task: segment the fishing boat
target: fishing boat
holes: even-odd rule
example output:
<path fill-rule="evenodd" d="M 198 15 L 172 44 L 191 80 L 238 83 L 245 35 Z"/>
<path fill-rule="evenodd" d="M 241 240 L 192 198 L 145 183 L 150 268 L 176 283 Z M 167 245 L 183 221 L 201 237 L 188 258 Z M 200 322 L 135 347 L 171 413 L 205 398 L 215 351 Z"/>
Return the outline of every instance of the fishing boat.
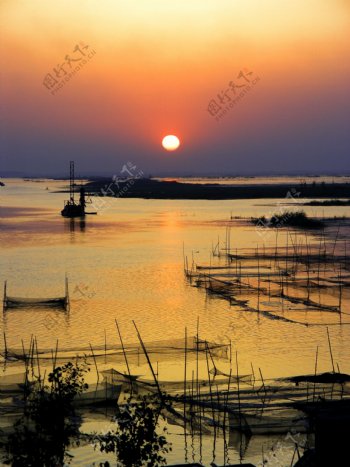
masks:
<path fill-rule="evenodd" d="M 79 205 L 75 201 L 75 172 L 74 161 L 70 161 L 70 195 L 69 200 L 66 200 L 63 210 L 61 212 L 61 216 L 70 218 L 81 217 L 85 217 L 86 213 L 85 212 L 86 203 L 85 198 L 85 191 L 84 187 L 80 187 L 80 192 Z"/>

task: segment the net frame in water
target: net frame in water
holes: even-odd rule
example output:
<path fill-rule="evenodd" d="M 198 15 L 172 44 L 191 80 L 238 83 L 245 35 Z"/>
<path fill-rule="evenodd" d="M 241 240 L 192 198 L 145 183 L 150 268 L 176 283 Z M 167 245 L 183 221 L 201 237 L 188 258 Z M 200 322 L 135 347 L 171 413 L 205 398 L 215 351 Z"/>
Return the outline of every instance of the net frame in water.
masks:
<path fill-rule="evenodd" d="M 7 294 L 7 281 L 4 282 L 3 303 L 3 313 L 10 309 L 26 308 L 41 307 L 39 308 L 48 307 L 61 308 L 65 311 L 69 311 L 70 306 L 69 289 L 68 279 L 66 276 L 65 281 L 65 295 L 60 297 L 40 298 L 14 297 Z"/>

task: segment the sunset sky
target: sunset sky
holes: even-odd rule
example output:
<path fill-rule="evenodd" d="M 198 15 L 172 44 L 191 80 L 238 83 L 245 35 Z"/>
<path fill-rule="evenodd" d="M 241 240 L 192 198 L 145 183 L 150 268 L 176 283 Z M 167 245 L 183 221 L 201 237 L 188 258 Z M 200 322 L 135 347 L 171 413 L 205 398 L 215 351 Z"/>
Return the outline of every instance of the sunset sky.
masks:
<path fill-rule="evenodd" d="M 62 0 L 58 2 L 43 0 L 2 0 L 0 6 L 1 87 L 0 175 L 14 171 L 29 175 L 61 175 L 67 173 L 69 160 L 75 160 L 80 174 L 116 174 L 127 161 L 135 163 L 144 173 L 173 175 L 221 174 L 350 173 L 350 4 L 348 0 L 104 0 Z M 235 98 L 232 83 L 243 86 L 244 78 L 237 76 L 243 71 L 247 79 L 260 78 L 255 84 L 219 118 L 208 111 L 208 105 L 212 98 L 224 108 Z M 167 134 L 177 135 L 182 142 L 178 151 L 166 152 L 160 143 Z M 63 76 L 79 65 L 80 69 L 65 82 Z M 64 83 L 59 90 L 55 81 Z"/>

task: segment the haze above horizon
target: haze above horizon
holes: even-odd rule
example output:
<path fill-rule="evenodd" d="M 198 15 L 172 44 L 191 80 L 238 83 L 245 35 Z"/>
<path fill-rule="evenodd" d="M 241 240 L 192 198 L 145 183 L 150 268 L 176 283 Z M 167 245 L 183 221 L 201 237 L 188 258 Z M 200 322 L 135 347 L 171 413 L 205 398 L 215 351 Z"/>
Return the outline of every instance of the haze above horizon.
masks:
<path fill-rule="evenodd" d="M 350 122 L 350 4 L 344 0 L 276 1 L 240 0 L 234 3 L 228 0 L 192 0 L 172 2 L 141 0 L 137 3 L 107 0 L 101 4 L 93 0 L 63 1 L 57 4 L 43 1 L 23 0 L 19 2 L 1 2 L 1 45 L 0 176 L 13 173 L 29 176 L 62 176 L 67 173 L 69 160 L 75 160 L 78 174 L 111 175 L 120 172 L 129 161 L 145 173 L 159 176 L 214 175 L 342 174 L 349 172 Z M 176 135 L 182 143 L 177 151 L 166 152 L 161 145 L 164 135 Z"/>

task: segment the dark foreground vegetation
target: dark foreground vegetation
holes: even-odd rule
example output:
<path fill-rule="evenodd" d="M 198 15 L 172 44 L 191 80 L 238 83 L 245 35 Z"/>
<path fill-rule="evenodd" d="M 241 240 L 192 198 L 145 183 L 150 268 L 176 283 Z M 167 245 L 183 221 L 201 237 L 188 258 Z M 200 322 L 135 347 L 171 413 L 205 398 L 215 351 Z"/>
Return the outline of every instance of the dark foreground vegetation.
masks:
<path fill-rule="evenodd" d="M 80 432 L 82 417 L 77 409 L 75 402 L 89 388 L 85 381 L 85 374 L 90 370 L 86 362 L 77 365 L 70 362 L 62 366 L 56 367 L 48 377 L 48 385 L 39 378 L 31 383 L 27 380 L 24 386 L 24 406 L 22 416 L 15 422 L 11 433 L 0 432 L 0 465 L 10 465 L 14 467 L 61 467 L 69 465 L 73 458 L 68 449 L 78 446 L 83 442 L 90 445 L 104 453 L 111 453 L 115 454 L 118 467 L 164 466 L 166 461 L 164 456 L 170 449 L 165 436 L 166 428 L 160 436 L 156 431 L 162 407 L 158 395 L 151 395 L 140 398 L 129 398 L 121 409 L 116 401 L 112 429 L 102 435 L 84 434 Z M 98 465 L 105 467 L 109 467 L 110 463 L 106 461 Z"/>
<path fill-rule="evenodd" d="M 6 440 L 0 444 L 5 454 L 3 464 L 18 467 L 35 467 L 62 466 L 69 462 L 71 456 L 67 450 L 73 439 L 77 439 L 82 418 L 77 414 L 73 405 L 74 398 L 88 388 L 84 380 L 84 375 L 90 369 L 85 365 L 75 365 L 68 363 L 61 367 L 56 367 L 49 375 L 48 379 L 49 385 L 44 384 L 40 379 L 33 382 L 26 381 L 24 392 L 24 408 L 22 417 L 15 423 L 13 432 L 9 434 Z"/>
<path fill-rule="evenodd" d="M 166 465 L 166 460 L 164 456 L 171 449 L 169 446 L 165 436 L 166 428 L 161 436 L 157 434 L 156 429 L 161 409 L 161 407 L 158 395 L 149 395 L 140 398 L 136 401 L 131 396 L 123 407 L 114 418 L 116 423 L 114 429 L 103 435 L 97 435 L 94 439 L 98 441 L 96 447 L 102 452 L 115 454 L 120 467 L 145 467 L 143 466 L 155 467 Z"/>

